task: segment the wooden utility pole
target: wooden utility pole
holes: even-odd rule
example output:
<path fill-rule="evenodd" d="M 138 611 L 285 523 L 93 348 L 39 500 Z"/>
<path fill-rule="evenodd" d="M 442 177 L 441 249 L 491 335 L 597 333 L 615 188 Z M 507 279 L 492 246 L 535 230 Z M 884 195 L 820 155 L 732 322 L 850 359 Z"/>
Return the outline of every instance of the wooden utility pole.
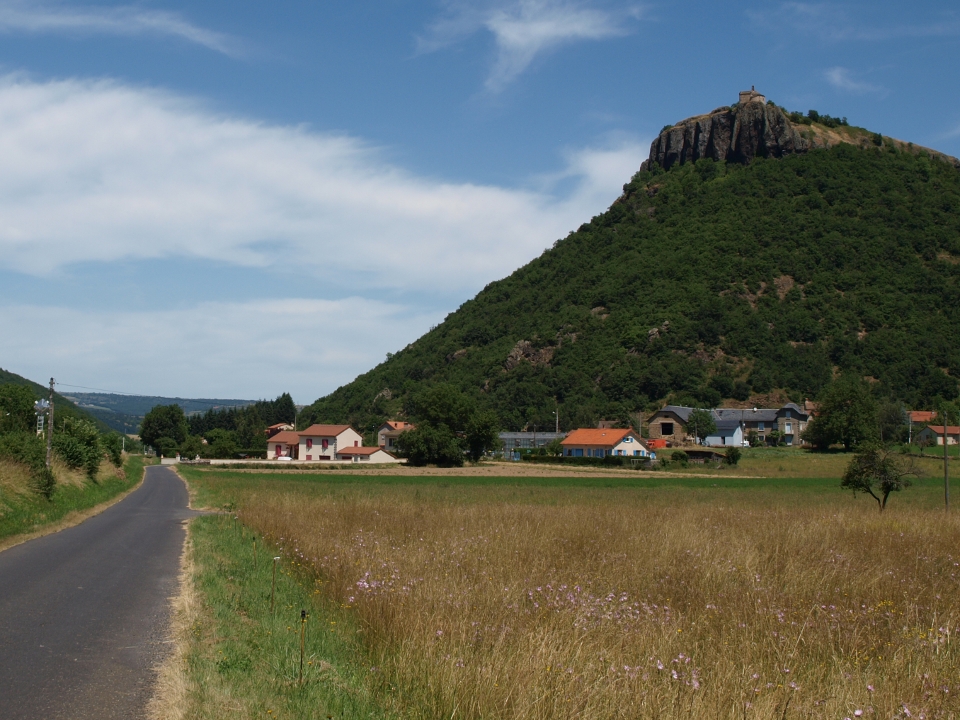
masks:
<path fill-rule="evenodd" d="M 46 467 L 50 470 L 52 461 L 52 442 L 54 427 L 54 391 L 55 381 L 53 377 L 50 380 L 50 386 L 48 416 L 48 425 L 46 439 Z"/>

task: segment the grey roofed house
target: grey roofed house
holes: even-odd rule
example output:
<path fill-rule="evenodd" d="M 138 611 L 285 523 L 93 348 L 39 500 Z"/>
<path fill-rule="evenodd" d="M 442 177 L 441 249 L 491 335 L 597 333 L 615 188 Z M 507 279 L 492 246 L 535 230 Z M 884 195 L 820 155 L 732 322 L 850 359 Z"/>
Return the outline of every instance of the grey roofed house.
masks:
<path fill-rule="evenodd" d="M 743 445 L 744 441 L 743 427 L 740 421 L 734 418 L 728 419 L 715 419 L 716 431 L 707 436 L 704 440 L 704 444 L 710 446 L 732 446 L 739 447 Z"/>
<path fill-rule="evenodd" d="M 744 409 L 722 408 L 709 410 L 720 428 L 720 423 L 733 422 L 740 426 L 744 434 L 755 432 L 761 442 L 766 442 L 771 431 L 777 431 L 781 440 L 790 446 L 800 440 L 809 418 L 810 412 L 791 401 L 780 408 L 762 408 Z M 649 438 L 661 438 L 676 443 L 686 442 L 688 437 L 687 426 L 693 407 L 667 405 L 652 415 L 648 420 Z M 729 435 L 726 442 L 715 441 L 720 435 L 711 436 L 713 444 L 730 444 Z"/>

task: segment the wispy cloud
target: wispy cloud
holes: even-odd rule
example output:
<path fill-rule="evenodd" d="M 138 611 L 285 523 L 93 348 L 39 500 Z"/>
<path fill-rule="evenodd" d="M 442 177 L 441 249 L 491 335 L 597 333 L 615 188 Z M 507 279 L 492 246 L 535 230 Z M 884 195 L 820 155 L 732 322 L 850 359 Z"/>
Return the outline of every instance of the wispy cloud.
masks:
<path fill-rule="evenodd" d="M 857 94 L 878 93 L 884 93 L 885 89 L 883 87 L 854 79 L 852 72 L 847 68 L 837 66 L 829 69 L 825 72 L 825 76 L 828 82 L 837 89 Z"/>
<path fill-rule="evenodd" d="M 878 41 L 907 37 L 946 37 L 960 35 L 960 18 L 956 11 L 943 11 L 929 21 L 909 23 L 899 22 L 887 25 L 877 25 L 863 19 L 870 16 L 871 6 L 829 3 L 784 2 L 759 11 L 748 11 L 748 16 L 754 24 L 766 30 L 776 29 L 780 33 L 785 28 L 791 28 L 826 41 Z"/>
<path fill-rule="evenodd" d="M 587 218 L 606 208 L 645 156 L 640 146 L 623 142 L 600 149 L 619 156 L 623 164 L 613 174 L 605 164 L 571 164 L 564 192 L 444 182 L 417 176 L 385 161 L 381 154 L 356 138 L 219 116 L 183 98 L 109 82 L 79 81 L 35 82 L 9 76 L 0 80 L 0 157 L 5 158 L 0 183 L 0 267 L 43 276 L 76 263 L 171 257 L 200 258 L 242 266 L 284 267 L 291 262 L 318 277 L 345 277 L 353 286 L 407 289 L 429 292 L 478 287 L 523 264 Z"/>
<path fill-rule="evenodd" d="M 202 28 L 189 22 L 177 13 L 144 9 L 136 6 L 103 7 L 29 3 L 16 0 L 0 1 L 0 32 L 103 34 L 130 36 L 153 34 L 177 37 L 233 57 L 242 54 L 241 44 L 230 36 Z"/>
<path fill-rule="evenodd" d="M 597 40 L 625 35 L 629 32 L 627 21 L 641 17 L 640 5 L 616 9 L 605 9 L 569 0 L 513 0 L 506 3 L 484 5 L 455 3 L 449 5 L 447 13 L 430 26 L 426 35 L 419 39 L 420 50 L 428 52 L 450 45 L 481 31 L 486 31 L 493 35 L 497 55 L 484 85 L 489 92 L 499 92 L 528 68 L 538 55 L 561 45 L 578 41 Z"/>

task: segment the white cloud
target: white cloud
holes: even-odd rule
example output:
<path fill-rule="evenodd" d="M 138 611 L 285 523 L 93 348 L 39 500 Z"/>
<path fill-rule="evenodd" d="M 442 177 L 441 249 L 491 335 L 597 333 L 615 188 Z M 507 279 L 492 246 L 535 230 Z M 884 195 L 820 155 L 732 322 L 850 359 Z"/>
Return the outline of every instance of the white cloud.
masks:
<path fill-rule="evenodd" d="M 134 36 L 148 34 L 174 36 L 228 55 L 238 55 L 241 51 L 239 43 L 229 36 L 196 26 L 176 13 L 148 10 L 135 6 L 103 7 L 74 7 L 65 5 L 29 3 L 16 0 L 0 1 L 0 32 L 99 34 Z"/>
<path fill-rule="evenodd" d="M 538 255 L 546 246 L 610 204 L 646 154 L 635 141 L 571 155 L 567 172 L 574 188 L 560 199 L 549 192 L 441 182 L 416 176 L 384 161 L 379 153 L 355 138 L 219 116 L 181 98 L 106 82 L 68 81 L 37 83 L 10 77 L 0 81 L 0 155 L 5 161 L 0 178 L 0 267 L 37 275 L 49 274 L 77 262 L 173 257 L 207 259 L 248 266 L 297 266 L 323 278 L 335 275 L 353 286 L 444 291 L 478 288 Z"/>
<path fill-rule="evenodd" d="M 337 301 L 294 299 L 233 303 L 206 303 L 190 309 L 153 312 L 87 312 L 64 307 L 9 306 L 0 308 L 0 335 L 3 339 L 3 367 L 35 378 L 52 376 L 65 383 L 117 391 L 184 397 L 273 397 L 289 390 L 297 402 L 311 402 L 385 359 L 385 353 L 394 352 L 441 319 L 437 314 L 417 314 L 404 307 L 355 297 Z"/>
<path fill-rule="evenodd" d="M 825 77 L 831 85 L 838 89 L 858 94 L 873 93 L 880 93 L 884 92 L 884 88 L 869 83 L 858 81 L 854 79 L 850 70 L 843 67 L 835 67 L 828 69 L 825 73 Z"/>
<path fill-rule="evenodd" d="M 487 91 L 498 92 L 529 67 L 537 55 L 562 44 L 585 40 L 598 40 L 627 34 L 625 20 L 641 15 L 638 6 L 622 10 L 612 11 L 564 0 L 512 0 L 506 3 L 484 5 L 452 3 L 448 14 L 431 25 L 426 36 L 420 39 L 420 50 L 431 51 L 446 46 L 484 29 L 493 35 L 496 46 L 496 58 L 486 82 Z"/>

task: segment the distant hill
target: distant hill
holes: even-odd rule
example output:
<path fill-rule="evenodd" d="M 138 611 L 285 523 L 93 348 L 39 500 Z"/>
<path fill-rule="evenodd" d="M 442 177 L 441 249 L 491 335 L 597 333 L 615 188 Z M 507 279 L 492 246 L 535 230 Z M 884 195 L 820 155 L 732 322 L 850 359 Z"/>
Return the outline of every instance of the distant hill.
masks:
<path fill-rule="evenodd" d="M 81 408 L 115 430 L 129 434 L 137 434 L 140 423 L 146 413 L 155 406 L 162 405 L 178 404 L 187 415 L 202 413 L 213 410 L 244 407 L 255 403 L 251 400 L 223 399 L 204 399 L 171 398 L 151 396 L 125 395 L 93 392 L 70 392 L 67 396 Z"/>
<path fill-rule="evenodd" d="M 113 428 L 94 415 L 80 408 L 74 401 L 55 391 L 54 396 L 54 410 L 55 418 L 74 417 L 81 417 L 93 421 L 101 432 L 108 432 Z M 49 388 L 12 372 L 0 368 L 0 384 L 13 384 L 26 386 L 32 389 L 38 399 L 49 399 Z"/>
<path fill-rule="evenodd" d="M 815 396 L 838 372 L 849 371 L 870 379 L 878 395 L 929 409 L 936 397 L 957 398 L 960 373 L 960 177 L 957 160 L 820 115 L 814 120 L 761 102 L 728 107 L 667 127 L 651 148 L 651 155 L 612 206 L 505 279 L 490 284 L 431 331 L 378 366 L 305 409 L 301 422 L 353 422 L 367 429 L 386 417 L 401 415 L 409 396 L 430 383 L 452 383 L 498 413 L 505 428 L 552 427 L 556 401 L 562 427 L 593 426 L 599 418 L 616 419 L 669 402 L 710 406 L 735 399 L 746 402 L 777 389 L 795 400 Z"/>

